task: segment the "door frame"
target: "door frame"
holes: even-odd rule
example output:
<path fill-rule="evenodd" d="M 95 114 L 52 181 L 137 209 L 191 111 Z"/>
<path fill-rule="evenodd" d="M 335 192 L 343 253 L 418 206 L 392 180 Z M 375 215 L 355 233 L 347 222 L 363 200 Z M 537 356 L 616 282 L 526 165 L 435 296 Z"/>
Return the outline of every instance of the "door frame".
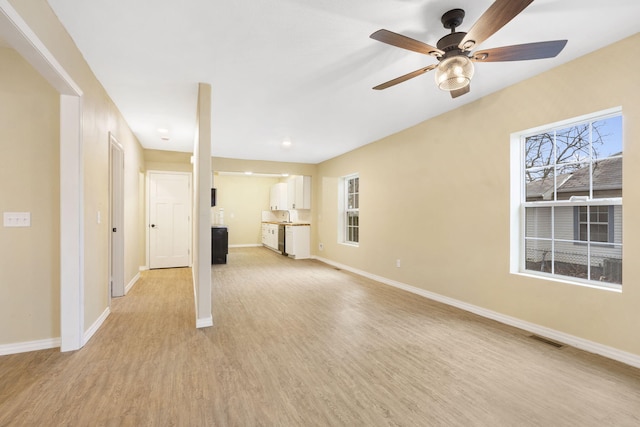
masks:
<path fill-rule="evenodd" d="M 109 248 L 109 266 L 108 270 L 109 274 L 109 305 L 112 297 L 120 297 L 126 295 L 124 279 L 124 150 L 122 146 L 111 132 L 109 132 L 109 180 L 110 222 L 109 227 L 110 231 Z M 118 153 L 114 157 L 114 152 Z"/>
<path fill-rule="evenodd" d="M 179 171 L 147 170 L 145 182 L 146 212 L 145 218 L 146 224 L 145 228 L 146 248 L 146 268 L 150 270 L 150 254 L 151 250 L 150 233 L 151 223 L 150 219 L 151 211 L 150 184 L 150 175 L 153 174 L 178 175 L 184 175 L 189 176 L 190 188 L 193 188 L 193 175 L 191 172 Z M 193 247 L 193 223 L 194 225 L 193 204 L 192 195 L 189 193 L 191 226 L 189 236 L 189 257 L 188 266 L 193 267 L 194 252 Z"/>

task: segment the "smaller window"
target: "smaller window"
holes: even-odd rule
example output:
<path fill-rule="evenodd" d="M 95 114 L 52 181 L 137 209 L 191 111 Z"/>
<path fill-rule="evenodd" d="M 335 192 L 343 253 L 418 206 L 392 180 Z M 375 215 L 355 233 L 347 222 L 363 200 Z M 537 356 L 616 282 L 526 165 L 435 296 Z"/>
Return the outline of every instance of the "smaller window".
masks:
<path fill-rule="evenodd" d="M 344 178 L 344 218 L 343 243 L 357 244 L 359 241 L 359 179 L 358 175 L 352 175 Z"/>

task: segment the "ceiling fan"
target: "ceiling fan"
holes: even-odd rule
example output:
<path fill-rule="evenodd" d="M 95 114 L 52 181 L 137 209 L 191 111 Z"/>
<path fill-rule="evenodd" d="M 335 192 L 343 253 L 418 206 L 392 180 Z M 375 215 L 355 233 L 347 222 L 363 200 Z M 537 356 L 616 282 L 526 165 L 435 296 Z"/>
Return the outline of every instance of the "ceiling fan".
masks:
<path fill-rule="evenodd" d="M 370 35 L 372 39 L 398 47 L 429 55 L 435 57 L 440 63 L 422 68 L 374 87 L 375 91 L 385 89 L 435 69 L 435 80 L 439 88 L 451 92 L 452 99 L 470 92 L 470 81 L 474 73 L 474 62 L 493 62 L 531 60 L 555 57 L 566 46 L 567 40 L 559 40 L 508 46 L 471 52 L 476 47 L 504 26 L 527 7 L 534 0 L 496 0 L 467 32 L 456 32 L 456 28 L 462 24 L 465 13 L 463 9 L 454 9 L 447 12 L 440 19 L 445 28 L 451 29 L 451 33 L 444 36 L 437 43 L 435 47 L 408 37 L 383 29 L 377 31 Z"/>

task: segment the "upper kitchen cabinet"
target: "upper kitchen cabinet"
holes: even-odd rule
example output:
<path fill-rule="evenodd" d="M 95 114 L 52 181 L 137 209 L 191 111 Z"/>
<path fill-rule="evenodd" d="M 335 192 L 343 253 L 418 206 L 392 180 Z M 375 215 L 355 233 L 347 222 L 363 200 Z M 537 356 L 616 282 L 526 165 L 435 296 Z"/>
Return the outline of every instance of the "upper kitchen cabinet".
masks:
<path fill-rule="evenodd" d="M 287 183 L 277 183 L 271 187 L 270 194 L 270 210 L 287 210 L 288 208 L 287 197 L 288 199 L 288 187 Z"/>
<path fill-rule="evenodd" d="M 297 175 L 289 178 L 287 182 L 288 190 L 288 198 L 287 209 L 311 209 L 311 176 L 305 176 Z"/>

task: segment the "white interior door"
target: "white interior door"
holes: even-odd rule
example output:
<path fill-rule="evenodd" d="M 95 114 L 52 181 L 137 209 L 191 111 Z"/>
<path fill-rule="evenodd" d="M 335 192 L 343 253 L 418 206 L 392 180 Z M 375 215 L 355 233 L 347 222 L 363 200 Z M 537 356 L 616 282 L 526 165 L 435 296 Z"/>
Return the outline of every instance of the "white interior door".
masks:
<path fill-rule="evenodd" d="M 191 174 L 176 172 L 149 172 L 149 268 L 168 268 L 190 266 L 191 230 Z"/>
<path fill-rule="evenodd" d="M 124 158 L 123 149 L 113 135 L 110 135 L 110 227 L 111 231 L 110 250 L 110 296 L 117 297 L 124 296 L 125 292 L 124 275 L 124 196 Z"/>

